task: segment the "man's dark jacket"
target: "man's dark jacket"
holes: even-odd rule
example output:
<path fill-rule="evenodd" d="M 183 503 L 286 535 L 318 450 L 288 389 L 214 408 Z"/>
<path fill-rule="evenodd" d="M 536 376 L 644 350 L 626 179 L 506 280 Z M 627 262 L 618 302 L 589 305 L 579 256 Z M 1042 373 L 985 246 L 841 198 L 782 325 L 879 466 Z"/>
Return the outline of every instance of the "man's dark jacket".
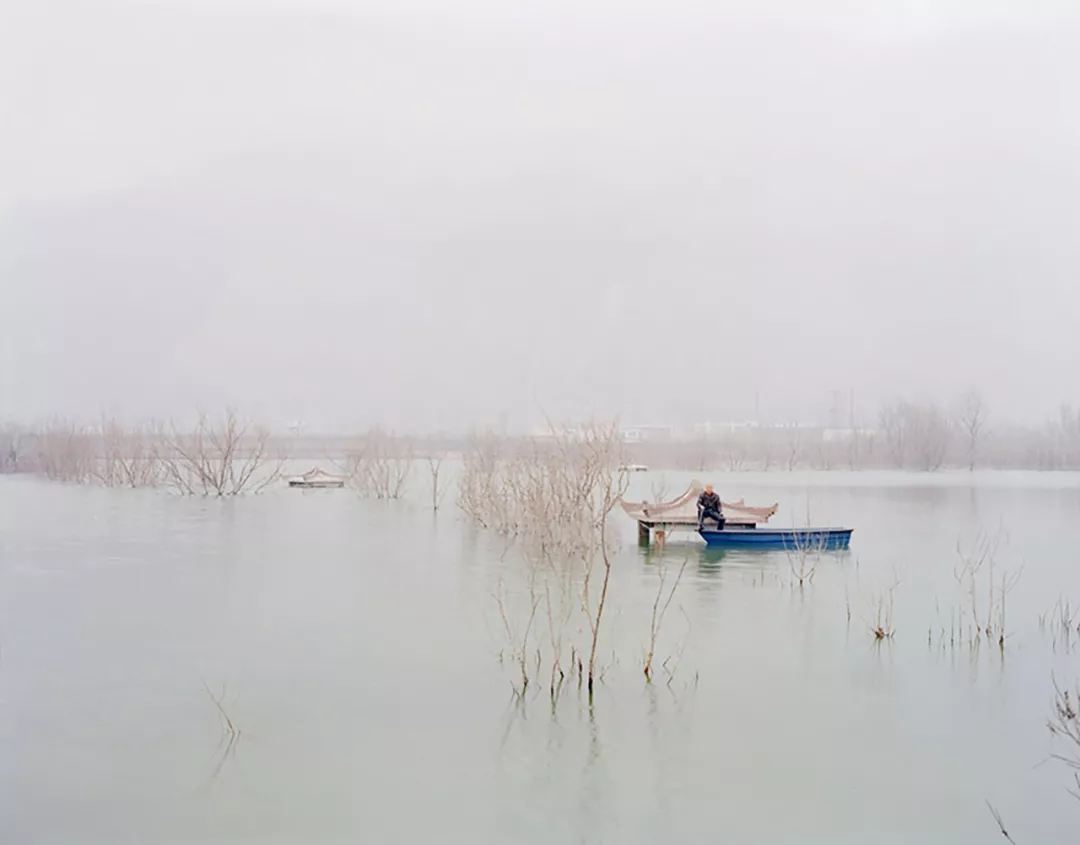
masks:
<path fill-rule="evenodd" d="M 720 513 L 722 505 L 719 496 L 714 492 L 703 491 L 700 495 L 697 503 L 699 511 L 704 511 L 711 510 Z"/>

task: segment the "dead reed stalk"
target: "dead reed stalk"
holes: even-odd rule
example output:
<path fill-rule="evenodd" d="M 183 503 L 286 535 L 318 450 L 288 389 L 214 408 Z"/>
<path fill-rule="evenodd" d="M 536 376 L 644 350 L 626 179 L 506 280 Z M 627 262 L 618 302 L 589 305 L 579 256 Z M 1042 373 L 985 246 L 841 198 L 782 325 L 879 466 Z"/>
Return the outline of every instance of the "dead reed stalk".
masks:
<path fill-rule="evenodd" d="M 785 544 L 785 552 L 787 556 L 793 581 L 801 588 L 808 583 L 812 583 L 826 545 L 826 538 L 817 538 L 810 531 L 812 523 L 808 505 L 804 525 L 805 531 L 795 531 L 791 542 Z"/>
<path fill-rule="evenodd" d="M 683 575 L 689 559 L 688 555 L 683 560 L 676 577 L 665 599 L 664 590 L 668 569 L 667 564 L 661 559 L 659 566 L 659 583 L 652 609 L 649 649 L 644 662 L 644 674 L 647 682 L 652 683 L 652 667 L 657 641 L 664 618 L 670 606 Z"/>
<path fill-rule="evenodd" d="M 1080 717 L 1080 702 L 1080 688 L 1075 692 L 1060 687 L 1056 678 L 1052 678 L 1054 697 L 1052 714 L 1047 724 L 1052 737 L 1066 744 L 1065 751 L 1052 754 L 1051 758 L 1065 764 L 1073 773 L 1073 779 L 1077 789 L 1069 789 L 1069 793 L 1080 801 Z"/>

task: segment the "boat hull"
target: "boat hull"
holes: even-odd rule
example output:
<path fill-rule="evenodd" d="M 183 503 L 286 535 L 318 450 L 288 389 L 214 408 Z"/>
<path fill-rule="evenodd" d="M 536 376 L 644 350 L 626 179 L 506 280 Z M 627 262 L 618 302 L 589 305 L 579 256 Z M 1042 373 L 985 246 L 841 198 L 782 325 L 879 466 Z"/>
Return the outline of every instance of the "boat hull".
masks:
<path fill-rule="evenodd" d="M 757 549 L 766 550 L 773 549 L 790 550 L 807 549 L 813 551 L 843 549 L 848 548 L 853 529 L 839 528 L 819 528 L 797 529 L 773 528 L 726 528 L 721 530 L 707 528 L 698 532 L 710 547 Z"/>

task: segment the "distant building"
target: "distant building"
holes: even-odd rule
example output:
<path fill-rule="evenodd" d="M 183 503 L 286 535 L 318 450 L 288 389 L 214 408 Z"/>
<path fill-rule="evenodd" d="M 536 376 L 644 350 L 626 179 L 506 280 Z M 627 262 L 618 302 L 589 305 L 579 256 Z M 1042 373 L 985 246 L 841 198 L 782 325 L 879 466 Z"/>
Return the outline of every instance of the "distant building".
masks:
<path fill-rule="evenodd" d="M 754 421 L 736 421 L 710 422 L 694 423 L 693 432 L 695 438 L 713 439 L 753 430 L 759 427 L 758 423 Z"/>
<path fill-rule="evenodd" d="M 664 442 L 673 440 L 675 436 L 675 427 L 670 425 L 634 425 L 621 427 L 620 432 L 623 441 L 627 443 L 658 442 Z"/>
<path fill-rule="evenodd" d="M 527 435 L 529 438 L 537 440 L 552 440 L 556 438 L 563 438 L 570 441 L 582 441 L 586 439 L 585 431 L 581 427 L 575 426 L 545 426 L 535 428 Z"/>

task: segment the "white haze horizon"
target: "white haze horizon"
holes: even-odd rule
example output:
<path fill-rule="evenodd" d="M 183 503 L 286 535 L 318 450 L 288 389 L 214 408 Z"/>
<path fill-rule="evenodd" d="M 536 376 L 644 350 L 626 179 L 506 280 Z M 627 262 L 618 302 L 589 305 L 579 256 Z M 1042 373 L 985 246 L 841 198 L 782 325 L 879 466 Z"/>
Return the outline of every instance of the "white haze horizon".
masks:
<path fill-rule="evenodd" d="M 401 432 L 462 431 L 486 424 L 521 433 L 555 420 L 594 418 L 680 426 L 729 420 L 824 423 L 838 394 L 865 426 L 891 400 L 934 402 L 949 411 L 972 388 L 982 393 L 994 422 L 1036 425 L 1079 403 L 1080 109 L 1070 89 L 1080 74 L 1080 11 L 1065 3 L 814 4 L 783 3 L 550 4 L 393 2 L 149 2 L 46 0 L 0 9 L 0 290 L 6 318 L 0 340 L 0 420 L 33 423 L 53 416 L 183 419 L 230 405 L 278 430 L 300 420 L 308 431 L 342 432 L 378 425 Z"/>

